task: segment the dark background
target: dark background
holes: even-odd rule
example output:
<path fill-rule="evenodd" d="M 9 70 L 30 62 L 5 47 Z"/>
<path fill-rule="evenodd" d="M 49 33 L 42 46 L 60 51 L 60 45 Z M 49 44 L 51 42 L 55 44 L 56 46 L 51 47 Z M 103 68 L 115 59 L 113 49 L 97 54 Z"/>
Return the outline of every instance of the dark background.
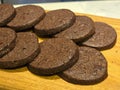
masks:
<path fill-rule="evenodd" d="M 8 3 L 15 4 L 20 4 L 33 3 L 41 3 L 54 2 L 61 2 L 74 1 L 93 1 L 91 0 L 1 0 L 3 4 L 4 3 Z"/>

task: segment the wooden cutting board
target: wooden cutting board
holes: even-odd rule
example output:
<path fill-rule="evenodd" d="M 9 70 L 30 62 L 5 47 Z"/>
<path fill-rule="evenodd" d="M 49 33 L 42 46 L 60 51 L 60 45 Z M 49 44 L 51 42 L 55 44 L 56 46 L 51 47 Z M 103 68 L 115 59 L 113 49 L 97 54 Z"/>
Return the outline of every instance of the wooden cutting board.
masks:
<path fill-rule="evenodd" d="M 39 76 L 35 75 L 28 71 L 26 67 L 21 68 L 12 70 L 6 70 L 0 69 L 0 90 L 120 90 L 120 19 L 105 18 L 105 17 L 96 16 L 84 14 L 81 14 L 77 13 L 77 15 L 85 15 L 90 17 L 95 21 L 101 21 L 107 23 L 115 28 L 115 29 L 117 33 L 117 41 L 115 46 L 111 49 L 103 51 L 102 52 L 106 58 L 108 62 L 108 75 L 107 79 L 106 79 L 102 82 L 98 84 L 94 85 L 77 85 L 69 83 L 63 80 L 58 76 L 57 75 L 51 76 L 46 76 L 48 77 L 43 76 Z M 40 41 L 42 40 L 41 38 Z"/>

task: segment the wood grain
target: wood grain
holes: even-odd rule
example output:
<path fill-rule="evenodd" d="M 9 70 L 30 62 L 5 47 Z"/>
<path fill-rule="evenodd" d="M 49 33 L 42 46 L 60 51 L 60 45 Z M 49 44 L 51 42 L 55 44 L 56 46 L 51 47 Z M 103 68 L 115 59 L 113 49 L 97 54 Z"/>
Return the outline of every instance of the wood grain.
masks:
<path fill-rule="evenodd" d="M 105 18 L 105 17 L 96 16 L 84 14 L 78 14 L 77 12 L 77 15 L 85 15 L 90 17 L 95 21 L 101 21 L 107 23 L 113 27 L 114 27 L 117 33 L 117 41 L 115 46 L 111 49 L 103 51 L 102 52 L 106 58 L 108 62 L 108 75 L 107 79 L 106 79 L 102 82 L 98 84 L 94 85 L 77 85 L 69 83 L 63 80 L 58 76 L 57 75 L 53 76 L 46 77 L 42 76 L 39 76 L 35 75 L 28 71 L 26 67 L 21 68 L 13 70 L 6 70 L 0 69 L 0 90 L 119 90 L 120 86 L 120 55 L 119 57 L 120 51 L 120 19 Z M 39 40 L 42 41 L 42 39 Z"/>

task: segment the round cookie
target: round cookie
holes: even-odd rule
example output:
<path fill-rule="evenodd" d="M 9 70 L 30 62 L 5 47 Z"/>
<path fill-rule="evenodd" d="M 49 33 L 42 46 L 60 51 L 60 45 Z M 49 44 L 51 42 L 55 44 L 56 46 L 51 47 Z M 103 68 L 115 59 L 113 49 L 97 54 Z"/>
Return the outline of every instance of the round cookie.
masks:
<path fill-rule="evenodd" d="M 55 10 L 47 12 L 47 13 L 44 19 L 35 26 L 35 31 L 38 36 L 49 36 L 50 34 L 50 36 L 64 30 L 64 29 L 69 27 L 74 23 L 75 19 L 75 15 L 72 11 L 65 9 L 57 9 L 59 10 Z"/>
<path fill-rule="evenodd" d="M 15 31 L 9 28 L 0 28 L 0 57 L 4 56 L 6 54 L 14 48 L 15 46 L 16 35 Z"/>
<path fill-rule="evenodd" d="M 78 54 L 78 49 L 75 43 L 72 41 L 68 39 L 58 38 L 54 38 L 46 40 L 41 43 L 40 42 L 41 52 L 35 59 L 35 60 L 30 63 L 29 62 L 28 68 L 31 72 L 39 75 L 52 75 L 64 70 L 69 68 L 70 67 L 77 61 L 79 56 L 78 57 L 79 52 Z"/>
<path fill-rule="evenodd" d="M 8 4 L 0 4 L 0 26 L 4 26 L 5 25 L 14 18 L 15 14 L 15 10 L 13 6 L 14 5 Z"/>
<path fill-rule="evenodd" d="M 92 19 L 86 16 L 76 16 L 76 20 L 74 24 L 70 27 L 63 31 L 55 35 L 55 37 L 64 38 L 72 39 L 73 41 L 78 42 L 79 42 L 89 37 L 94 34 L 94 23 Z"/>
<path fill-rule="evenodd" d="M 82 46 L 80 46 L 79 49 L 79 58 L 77 62 L 78 63 L 76 63 L 70 68 L 60 73 L 59 74 L 60 77 L 69 82 L 77 84 L 95 84 L 104 80 L 107 76 L 107 62 L 103 55 L 100 53 L 101 52 L 93 48 Z"/>
<path fill-rule="evenodd" d="M 27 5 L 25 6 L 17 7 L 16 10 L 16 16 L 15 17 L 12 21 L 7 24 L 7 26 L 8 26 L 16 30 L 17 31 L 23 31 L 24 29 L 28 29 L 32 27 L 36 24 L 41 20 L 42 20 L 45 15 L 45 13 L 44 9 L 39 6 L 31 5 Z"/>
<path fill-rule="evenodd" d="M 94 47 L 101 50 L 110 48 L 114 45 L 116 41 L 117 35 L 114 29 L 109 25 L 105 23 L 101 22 L 95 22 L 95 34 L 87 40 L 81 44 L 92 47 Z"/>
<path fill-rule="evenodd" d="M 29 32 L 20 32 L 22 33 L 17 33 L 16 44 L 15 48 L 10 52 L 1 58 L 0 59 L 0 68 L 13 68 L 20 67 L 26 64 L 31 62 L 39 53 L 40 52 L 38 40 L 37 36 L 33 33 Z"/>

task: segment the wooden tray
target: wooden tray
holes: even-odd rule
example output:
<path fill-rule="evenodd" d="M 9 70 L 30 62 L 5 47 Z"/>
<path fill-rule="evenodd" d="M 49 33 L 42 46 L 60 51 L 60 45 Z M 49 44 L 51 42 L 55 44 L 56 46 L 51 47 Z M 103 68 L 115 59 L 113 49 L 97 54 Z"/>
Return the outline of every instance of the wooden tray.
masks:
<path fill-rule="evenodd" d="M 94 85 L 77 85 L 69 83 L 63 80 L 58 76 L 57 75 L 53 76 L 46 77 L 42 76 L 39 76 L 35 75 L 28 71 L 26 67 L 21 68 L 12 70 L 6 70 L 0 69 L 0 90 L 34 90 L 119 90 L 120 88 L 120 54 L 120 19 L 105 18 L 105 17 L 96 16 L 84 14 L 81 14 L 77 13 L 77 15 L 85 15 L 90 17 L 95 21 L 101 21 L 107 23 L 115 28 L 115 29 L 117 33 L 117 41 L 115 46 L 111 49 L 103 51 L 102 52 L 106 58 L 108 62 L 108 75 L 107 79 L 106 79 L 102 82 L 98 84 Z M 41 38 L 40 41 L 42 40 Z"/>

